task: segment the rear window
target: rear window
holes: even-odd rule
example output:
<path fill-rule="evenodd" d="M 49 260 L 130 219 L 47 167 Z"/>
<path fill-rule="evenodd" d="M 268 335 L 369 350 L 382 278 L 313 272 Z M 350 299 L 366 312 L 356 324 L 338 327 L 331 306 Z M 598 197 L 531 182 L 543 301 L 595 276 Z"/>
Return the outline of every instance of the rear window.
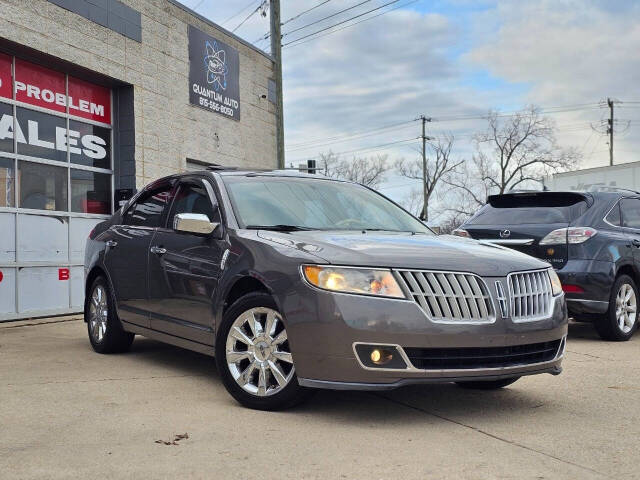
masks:
<path fill-rule="evenodd" d="M 505 225 L 570 223 L 586 211 L 588 207 L 584 197 L 573 194 L 509 194 L 489 197 L 489 202 L 466 223 L 474 225 Z"/>

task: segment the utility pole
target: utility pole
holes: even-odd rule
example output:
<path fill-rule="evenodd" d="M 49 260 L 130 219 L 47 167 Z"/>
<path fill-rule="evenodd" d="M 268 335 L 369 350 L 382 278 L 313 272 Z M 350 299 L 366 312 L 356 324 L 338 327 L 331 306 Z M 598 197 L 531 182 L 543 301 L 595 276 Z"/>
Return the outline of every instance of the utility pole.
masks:
<path fill-rule="evenodd" d="M 428 220 L 428 213 L 427 206 L 428 202 L 427 181 L 427 172 L 426 149 L 426 141 L 432 139 L 426 136 L 426 122 L 431 122 L 431 118 L 428 118 L 423 115 L 419 117 L 422 123 L 422 133 L 421 137 L 422 141 L 422 156 L 423 170 L 422 174 L 423 186 L 423 207 L 422 212 L 420 216 L 421 220 L 426 221 Z"/>
<path fill-rule="evenodd" d="M 280 0 L 270 0 L 270 26 L 271 54 L 274 58 L 275 66 L 276 100 L 276 119 L 277 123 L 276 128 L 277 158 L 278 168 L 283 169 L 285 164 L 284 145 L 283 114 L 283 99 L 282 76 L 281 35 L 280 6 Z"/>
<path fill-rule="evenodd" d="M 609 135 L 609 143 L 610 163 L 611 167 L 614 164 L 613 155 L 614 127 L 614 102 L 611 98 L 607 98 L 607 104 L 610 110 L 610 117 L 608 121 L 608 125 L 607 132 Z"/>

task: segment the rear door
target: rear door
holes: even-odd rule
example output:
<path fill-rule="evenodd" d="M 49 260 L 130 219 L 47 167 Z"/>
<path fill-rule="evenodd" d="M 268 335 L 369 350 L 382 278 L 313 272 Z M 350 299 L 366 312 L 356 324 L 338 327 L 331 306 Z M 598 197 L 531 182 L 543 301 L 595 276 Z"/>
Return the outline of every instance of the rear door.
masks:
<path fill-rule="evenodd" d="M 569 227 L 573 221 L 582 215 L 588 207 L 590 198 L 582 194 L 570 192 L 528 192 L 490 196 L 488 203 L 462 227 L 474 238 L 503 245 L 544 260 L 550 263 L 557 269 L 563 268 L 568 258 L 568 250 L 566 242 L 540 246 L 540 241 L 553 231 Z"/>
<path fill-rule="evenodd" d="M 637 269 L 640 270 L 640 198 L 623 198 L 620 202 L 620 213 L 622 218 L 622 222 L 625 229 L 630 238 L 633 254 L 635 264 Z"/>
<path fill-rule="evenodd" d="M 99 238 L 106 242 L 107 248 L 104 261 L 114 289 L 120 317 L 124 321 L 145 327 L 149 327 L 149 322 L 147 280 L 147 263 L 151 241 L 157 227 L 161 225 L 164 208 L 167 204 L 170 197 L 171 185 L 165 183 L 142 194 L 135 203 L 130 206 L 124 214 L 122 224 L 113 226 Z"/>
<path fill-rule="evenodd" d="M 152 241 L 152 247 L 149 259 L 149 305 L 151 312 L 151 328 L 176 336 L 208 345 L 213 345 L 212 299 L 218 283 L 221 262 L 226 243 L 222 238 L 222 228 L 221 224 L 212 234 L 203 235 L 174 231 L 172 227 L 175 215 L 181 213 L 195 213 L 207 215 L 211 222 L 220 224 L 221 218 L 217 200 L 211 185 L 201 177 L 186 177 L 178 186 L 166 223 L 166 228 L 159 228 Z"/>

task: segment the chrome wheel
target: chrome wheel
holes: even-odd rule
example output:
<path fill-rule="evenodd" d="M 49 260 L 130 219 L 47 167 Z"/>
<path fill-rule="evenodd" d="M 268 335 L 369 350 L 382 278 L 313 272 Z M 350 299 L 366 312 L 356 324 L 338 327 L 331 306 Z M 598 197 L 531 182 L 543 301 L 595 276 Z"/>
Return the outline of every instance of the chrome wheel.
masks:
<path fill-rule="evenodd" d="M 637 303 L 635 291 L 631 285 L 624 283 L 621 286 L 616 297 L 616 317 L 620 331 L 625 334 L 629 333 L 635 325 L 636 319 Z"/>
<path fill-rule="evenodd" d="M 263 397 L 278 393 L 288 385 L 293 377 L 295 372 L 286 330 L 280 314 L 273 309 L 260 307 L 247 310 L 236 319 L 229 330 L 226 342 L 226 360 L 229 371 L 237 383 L 242 389 L 250 394 Z"/>
<path fill-rule="evenodd" d="M 107 330 L 108 314 L 108 304 L 106 291 L 102 285 L 97 285 L 94 289 L 91 296 L 89 307 L 89 326 L 91 336 L 94 342 L 98 343 L 102 342 Z"/>

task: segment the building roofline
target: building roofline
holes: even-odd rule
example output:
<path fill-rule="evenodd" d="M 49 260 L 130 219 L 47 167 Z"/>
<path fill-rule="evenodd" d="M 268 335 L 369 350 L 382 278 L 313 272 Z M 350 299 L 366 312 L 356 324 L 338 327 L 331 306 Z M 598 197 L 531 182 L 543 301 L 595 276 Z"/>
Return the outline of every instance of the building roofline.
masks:
<path fill-rule="evenodd" d="M 561 177 L 567 175 L 572 175 L 591 172 L 600 170 L 609 169 L 620 169 L 632 167 L 636 166 L 640 166 L 640 161 L 631 161 L 633 162 L 620 163 L 612 165 L 608 165 L 575 170 L 565 172 L 553 173 L 552 176 L 557 177 L 555 176 Z"/>
<path fill-rule="evenodd" d="M 232 38 L 247 47 L 262 55 L 273 62 L 274 58 L 269 54 L 240 37 L 214 22 L 207 18 L 199 14 L 193 10 L 176 0 L 166 0 L 171 4 L 179 8 L 192 16 L 209 25 L 221 31 L 226 35 Z"/>

